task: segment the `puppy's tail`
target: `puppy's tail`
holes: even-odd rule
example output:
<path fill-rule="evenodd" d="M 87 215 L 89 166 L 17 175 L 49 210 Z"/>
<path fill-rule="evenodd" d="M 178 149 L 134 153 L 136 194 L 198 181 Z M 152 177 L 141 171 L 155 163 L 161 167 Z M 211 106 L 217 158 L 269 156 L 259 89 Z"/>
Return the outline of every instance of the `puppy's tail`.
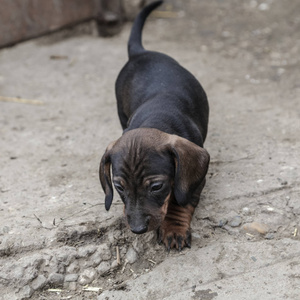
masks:
<path fill-rule="evenodd" d="M 128 44 L 128 54 L 130 59 L 133 56 L 141 53 L 145 50 L 142 44 L 142 30 L 146 19 L 151 12 L 157 7 L 163 3 L 163 1 L 156 1 L 151 3 L 145 7 L 143 9 L 137 16 L 133 24 Z"/>

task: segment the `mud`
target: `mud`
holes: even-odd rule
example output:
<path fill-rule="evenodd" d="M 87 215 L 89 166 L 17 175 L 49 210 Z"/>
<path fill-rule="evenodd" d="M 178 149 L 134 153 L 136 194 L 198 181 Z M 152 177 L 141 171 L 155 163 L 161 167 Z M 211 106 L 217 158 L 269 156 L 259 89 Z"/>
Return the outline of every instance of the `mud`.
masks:
<path fill-rule="evenodd" d="M 98 167 L 101 156 L 109 142 L 119 137 L 122 131 L 117 116 L 114 92 L 114 81 L 127 58 L 126 45 L 131 24 L 126 24 L 118 36 L 106 39 L 97 37 L 94 23 L 89 23 L 70 31 L 65 31 L 0 51 L 0 96 L 26 98 L 27 103 L 1 101 L 0 128 L 0 273 L 1 299 L 166 299 L 300 299 L 300 239 L 299 235 L 300 199 L 300 144 L 299 139 L 300 117 L 300 61 L 300 6 L 298 0 L 238 1 L 174 1 L 167 2 L 160 13 L 150 19 L 144 31 L 144 44 L 146 48 L 163 52 L 172 56 L 197 77 L 207 92 L 210 104 L 209 132 L 205 146 L 212 157 L 206 186 L 192 223 L 192 248 L 167 254 L 165 249 L 157 244 L 154 232 L 137 237 L 127 229 L 123 221 L 121 200 L 116 197 L 109 213 L 104 210 L 104 196 L 98 180 Z"/>

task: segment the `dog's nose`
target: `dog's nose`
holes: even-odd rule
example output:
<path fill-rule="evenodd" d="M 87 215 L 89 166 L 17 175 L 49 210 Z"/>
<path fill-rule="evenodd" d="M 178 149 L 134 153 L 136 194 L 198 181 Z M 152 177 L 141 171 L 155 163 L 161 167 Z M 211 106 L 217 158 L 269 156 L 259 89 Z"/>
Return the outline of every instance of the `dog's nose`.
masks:
<path fill-rule="evenodd" d="M 137 222 L 137 224 L 131 224 L 131 231 L 134 233 L 138 234 L 142 234 L 146 232 L 147 232 L 149 223 L 150 221 L 150 216 L 146 216 L 148 217 L 145 217 L 144 222 Z"/>
<path fill-rule="evenodd" d="M 148 228 L 148 226 L 146 225 L 141 225 L 143 226 L 134 227 L 136 228 L 131 228 L 131 231 L 136 234 L 142 234 L 146 232 L 147 232 Z"/>

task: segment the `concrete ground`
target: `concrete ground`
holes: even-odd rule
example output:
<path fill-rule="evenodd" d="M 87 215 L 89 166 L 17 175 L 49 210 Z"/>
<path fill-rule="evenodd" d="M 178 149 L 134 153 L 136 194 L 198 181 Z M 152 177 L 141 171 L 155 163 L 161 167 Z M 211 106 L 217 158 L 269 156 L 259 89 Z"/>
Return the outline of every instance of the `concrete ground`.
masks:
<path fill-rule="evenodd" d="M 100 38 L 93 34 L 93 24 L 87 24 L 75 30 L 66 31 L 21 44 L 0 51 L 0 152 L 0 299 L 163 299 L 300 299 L 300 186 L 300 130 L 300 3 L 296 0 L 240 1 L 236 0 L 224 1 L 169 1 L 149 22 L 144 31 L 144 44 L 146 48 L 167 53 L 178 61 L 198 78 L 207 92 L 210 104 L 209 134 L 205 146 L 211 156 L 211 162 L 203 195 L 193 219 L 193 247 L 178 253 L 174 250 L 167 254 L 164 248 L 156 244 L 155 233 L 148 233 L 138 237 L 129 232 L 122 220 L 122 203 L 116 198 L 109 213 L 104 210 L 104 196 L 98 180 L 98 167 L 100 159 L 108 143 L 121 135 L 114 95 L 114 80 L 127 59 L 126 46 L 131 24 L 126 24 L 119 35 L 109 39 Z"/>

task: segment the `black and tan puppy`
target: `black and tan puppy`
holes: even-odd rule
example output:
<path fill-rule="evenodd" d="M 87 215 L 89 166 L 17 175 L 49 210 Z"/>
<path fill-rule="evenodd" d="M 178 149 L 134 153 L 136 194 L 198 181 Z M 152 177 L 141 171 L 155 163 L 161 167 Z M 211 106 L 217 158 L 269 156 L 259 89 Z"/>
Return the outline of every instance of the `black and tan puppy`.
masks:
<path fill-rule="evenodd" d="M 145 50 L 142 45 L 141 38 L 142 30 L 145 20 L 152 10 L 160 5 L 163 1 L 156 1 L 143 9 L 134 22 L 128 45 L 129 60 L 119 74 L 116 84 L 116 94 L 120 121 L 124 131 L 122 136 L 108 146 L 100 164 L 100 180 L 106 195 L 105 200 L 105 207 L 109 211 L 113 198 L 113 192 L 112 181 L 125 206 L 124 210 L 127 222 L 132 232 L 140 234 L 154 229 L 158 229 L 158 239 L 165 244 L 168 249 L 175 247 L 180 250 L 185 246 L 191 247 L 191 234 L 190 223 L 204 185 L 209 163 L 209 155 L 203 146 L 207 131 L 209 109 L 206 95 L 202 87 L 192 74 L 178 64 L 175 60 L 164 54 Z"/>

